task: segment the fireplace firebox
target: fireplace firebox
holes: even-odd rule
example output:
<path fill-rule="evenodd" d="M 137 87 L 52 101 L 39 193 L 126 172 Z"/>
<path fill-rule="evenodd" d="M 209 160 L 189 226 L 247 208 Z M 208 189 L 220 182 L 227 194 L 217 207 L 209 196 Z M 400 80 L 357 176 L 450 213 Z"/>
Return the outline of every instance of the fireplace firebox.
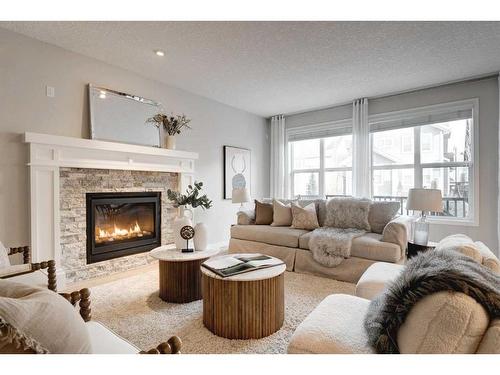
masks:
<path fill-rule="evenodd" d="M 148 251 L 161 245 L 161 192 L 142 192 L 138 193 L 86 193 L 87 227 L 87 260 L 88 264 Z"/>

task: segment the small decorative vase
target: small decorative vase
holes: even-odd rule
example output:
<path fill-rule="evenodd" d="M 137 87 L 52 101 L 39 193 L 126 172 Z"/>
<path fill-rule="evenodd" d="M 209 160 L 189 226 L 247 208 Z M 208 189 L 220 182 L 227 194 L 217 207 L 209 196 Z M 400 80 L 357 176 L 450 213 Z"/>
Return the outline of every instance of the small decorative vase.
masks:
<path fill-rule="evenodd" d="M 208 229 L 205 223 L 197 223 L 194 228 L 195 230 L 194 242 L 194 246 L 196 251 L 202 251 L 207 249 L 208 243 Z"/>
<path fill-rule="evenodd" d="M 181 237 L 180 232 L 181 228 L 187 225 L 192 225 L 192 221 L 188 217 L 182 216 L 180 217 L 176 217 L 173 222 L 174 241 L 175 243 L 176 249 L 180 250 L 186 247 L 186 240 Z"/>
<path fill-rule="evenodd" d="M 166 135 L 165 138 L 165 148 L 168 149 L 175 150 L 176 148 L 176 141 L 175 136 L 170 135 Z"/>

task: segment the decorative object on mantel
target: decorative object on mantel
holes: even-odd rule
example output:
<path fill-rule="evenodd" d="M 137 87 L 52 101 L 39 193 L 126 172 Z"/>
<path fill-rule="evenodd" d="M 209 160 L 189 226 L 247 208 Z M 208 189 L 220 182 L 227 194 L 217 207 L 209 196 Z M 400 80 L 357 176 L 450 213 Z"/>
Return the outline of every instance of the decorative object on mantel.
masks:
<path fill-rule="evenodd" d="M 188 187 L 185 194 L 169 189 L 167 191 L 167 196 L 170 201 L 172 201 L 175 207 L 181 208 L 182 211 L 179 218 L 174 219 L 175 240 L 176 248 L 178 249 L 182 249 L 183 243 L 182 239 L 178 234 L 181 227 L 192 224 L 193 214 L 191 210 L 201 206 L 204 209 L 208 209 L 212 207 L 212 200 L 209 199 L 206 194 L 200 196 L 200 193 L 203 187 L 203 183 L 195 181 L 193 185 L 188 185 Z M 205 224 L 199 222 L 195 227 L 196 234 L 194 241 L 196 250 L 206 250 L 207 246 L 207 237 L 208 231 Z"/>
<path fill-rule="evenodd" d="M 191 120 L 187 118 L 184 114 L 180 115 L 174 115 L 172 112 L 170 116 L 162 113 L 159 113 L 154 116 L 147 119 L 145 123 L 151 123 L 159 129 L 160 141 L 163 147 L 169 149 L 176 149 L 175 136 L 178 134 L 180 134 L 182 129 L 185 128 L 191 129 L 189 125 L 188 125 Z"/>
<path fill-rule="evenodd" d="M 247 149 L 229 146 L 224 146 L 224 199 L 232 199 L 232 195 L 233 189 L 248 189 L 250 193 L 251 179 L 251 172 L 250 168 L 251 164 L 251 151 Z"/>
<path fill-rule="evenodd" d="M 192 240 L 195 235 L 195 231 L 193 227 L 189 225 L 185 225 L 187 226 L 182 227 L 180 231 L 180 234 L 183 239 L 186 240 L 186 247 L 181 249 L 183 253 L 193 252 L 194 250 L 193 248 L 189 248 L 189 241 L 191 238 Z"/>

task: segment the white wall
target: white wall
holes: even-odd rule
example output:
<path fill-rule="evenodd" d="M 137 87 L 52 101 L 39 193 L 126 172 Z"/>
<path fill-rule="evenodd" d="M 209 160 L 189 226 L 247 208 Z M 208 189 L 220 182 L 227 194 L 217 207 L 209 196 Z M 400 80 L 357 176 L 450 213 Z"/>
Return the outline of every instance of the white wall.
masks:
<path fill-rule="evenodd" d="M 457 233 L 465 233 L 474 239 L 483 241 L 497 254 L 499 254 L 498 221 L 497 203 L 499 188 L 498 184 L 499 170 L 498 158 L 499 120 L 499 94 L 498 81 L 496 77 L 485 79 L 452 84 L 401 94 L 369 100 L 369 114 L 376 114 L 471 98 L 479 98 L 479 196 L 480 200 L 479 209 L 479 226 L 443 225 L 431 225 L 431 240 L 438 240 L 450 234 Z M 286 117 L 286 127 L 293 127 L 315 123 L 350 118 L 352 109 L 351 105 L 335 107 Z"/>
<path fill-rule="evenodd" d="M 167 110 L 176 113 L 184 113 L 192 119 L 193 130 L 180 135 L 177 142 L 177 149 L 199 152 L 200 158 L 196 165 L 196 178 L 205 183 L 207 193 L 214 202 L 214 207 L 206 212 L 196 211 L 196 218 L 209 224 L 209 240 L 213 243 L 229 239 L 229 227 L 235 220 L 235 212 L 239 208 L 223 198 L 223 144 L 252 149 L 252 195 L 258 197 L 269 196 L 269 130 L 265 119 L 206 98 L 144 78 L 134 73 L 107 64 L 0 28 L 0 240 L 10 246 L 29 243 L 29 205 L 28 148 L 22 142 L 22 134 L 27 131 L 84 138 L 89 138 L 87 84 L 91 83 L 153 99 L 162 103 Z M 45 85 L 55 86 L 56 95 L 53 99 L 45 96 Z"/>

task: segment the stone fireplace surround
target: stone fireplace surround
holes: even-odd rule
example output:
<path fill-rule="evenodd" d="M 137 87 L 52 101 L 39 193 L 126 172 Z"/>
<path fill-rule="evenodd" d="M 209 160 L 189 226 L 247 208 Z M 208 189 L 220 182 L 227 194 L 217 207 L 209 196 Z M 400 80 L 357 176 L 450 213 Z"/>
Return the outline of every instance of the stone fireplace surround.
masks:
<path fill-rule="evenodd" d="M 172 223 L 178 211 L 167 199 L 166 189 L 177 189 L 178 183 L 178 173 L 139 171 L 94 169 L 71 168 L 60 168 L 59 184 L 60 206 L 60 230 L 61 264 L 65 271 L 67 281 L 78 281 L 125 270 L 147 264 L 153 260 L 147 252 L 113 259 L 90 264 L 87 264 L 86 247 L 86 193 L 119 192 L 161 192 L 161 245 L 173 243 Z"/>
<path fill-rule="evenodd" d="M 146 253 L 124 257 L 87 265 L 85 258 L 86 247 L 85 192 L 131 191 L 162 191 L 162 243 L 172 242 L 172 231 L 168 224 L 176 213 L 175 209 L 166 201 L 166 190 L 178 188 L 183 189 L 194 181 L 194 161 L 199 158 L 197 153 L 102 141 L 25 132 L 24 141 L 29 144 L 30 194 L 30 214 L 32 259 L 36 262 L 51 259 L 56 260 L 58 288 L 63 289 L 66 281 L 75 281 L 132 268 L 150 261 Z"/>

